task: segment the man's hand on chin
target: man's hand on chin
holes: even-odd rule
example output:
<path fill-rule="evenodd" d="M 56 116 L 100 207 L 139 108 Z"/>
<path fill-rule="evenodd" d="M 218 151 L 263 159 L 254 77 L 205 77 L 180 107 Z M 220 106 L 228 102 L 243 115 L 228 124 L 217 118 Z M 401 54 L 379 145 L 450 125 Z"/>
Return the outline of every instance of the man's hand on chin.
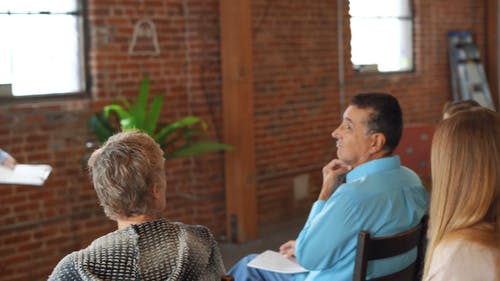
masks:
<path fill-rule="evenodd" d="M 342 161 L 338 159 L 334 159 L 322 168 L 323 175 L 323 183 L 322 188 L 318 197 L 319 200 L 327 201 L 330 197 L 340 184 L 342 184 L 346 174 L 353 168 L 349 165 L 347 165 Z"/>

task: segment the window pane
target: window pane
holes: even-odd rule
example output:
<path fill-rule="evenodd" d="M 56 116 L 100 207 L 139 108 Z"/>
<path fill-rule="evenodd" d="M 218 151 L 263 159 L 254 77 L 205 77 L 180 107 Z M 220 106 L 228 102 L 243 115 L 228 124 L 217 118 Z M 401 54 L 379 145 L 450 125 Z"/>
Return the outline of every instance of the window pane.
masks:
<path fill-rule="evenodd" d="M 0 0 L 0 12 L 6 12 L 8 11 L 17 13 L 40 12 L 46 12 L 46 11 L 54 13 L 72 12 L 77 10 L 77 0 Z"/>
<path fill-rule="evenodd" d="M 13 96 L 39 95 L 83 92 L 85 88 L 85 75 L 83 47 L 82 20 L 82 15 L 76 14 L 66 14 L 70 12 L 78 12 L 78 0 L 0 0 L 0 35 L 2 39 L 0 46 L 0 84 L 11 84 Z M 39 14 L 39 12 L 50 12 L 50 14 Z"/>
<path fill-rule="evenodd" d="M 5 40 L 5 38 L 10 38 L 10 31 L 7 16 L 0 15 L 0 38 L 2 38 L 0 45 L 0 84 L 11 84 L 12 78 L 11 74 L 12 70 L 11 51 L 12 50 L 11 45 L 11 40 Z"/>
<path fill-rule="evenodd" d="M 378 71 L 384 72 L 397 71 L 404 71 L 411 70 L 413 65 L 412 27 L 410 20 L 390 19 L 351 18 L 351 61 L 355 66 L 376 64 L 378 67 Z"/>
<path fill-rule="evenodd" d="M 351 16 L 356 17 L 411 17 L 412 14 L 410 5 L 410 1 L 406 0 L 376 0 L 378 1 L 370 0 L 349 0 L 349 12 Z"/>
<path fill-rule="evenodd" d="M 11 23 L 16 26 L 16 34 L 12 34 L 12 60 L 13 64 L 12 71 L 12 90 L 14 95 L 29 95 L 53 93 L 62 93 L 77 92 L 83 89 L 78 77 L 81 63 L 78 52 L 78 25 L 75 17 L 66 15 L 17 15 L 11 16 Z"/>

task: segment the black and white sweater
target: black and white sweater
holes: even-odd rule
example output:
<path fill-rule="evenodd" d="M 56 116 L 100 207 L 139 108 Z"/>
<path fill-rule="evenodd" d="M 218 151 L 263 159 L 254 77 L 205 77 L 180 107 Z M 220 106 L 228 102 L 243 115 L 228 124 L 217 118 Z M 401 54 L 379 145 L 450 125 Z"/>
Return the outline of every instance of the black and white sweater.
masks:
<path fill-rule="evenodd" d="M 201 280 L 219 280 L 225 271 L 221 256 L 216 242 L 209 230 L 205 226 L 189 225 L 161 219 L 136 225 L 132 225 L 105 235 L 93 241 L 87 248 L 71 253 L 61 260 L 50 275 L 48 280 L 184 280 L 188 281 Z"/>

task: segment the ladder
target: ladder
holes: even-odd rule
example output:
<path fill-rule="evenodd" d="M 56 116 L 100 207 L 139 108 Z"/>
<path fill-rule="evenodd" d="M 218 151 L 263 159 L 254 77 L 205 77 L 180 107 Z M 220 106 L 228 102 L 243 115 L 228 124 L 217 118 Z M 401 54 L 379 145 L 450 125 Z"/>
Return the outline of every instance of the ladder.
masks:
<path fill-rule="evenodd" d="M 451 31 L 447 33 L 448 39 L 448 47 L 449 61 L 451 73 L 451 78 L 453 101 L 467 100 L 471 99 L 476 101 L 482 106 L 495 110 L 491 96 L 483 65 L 482 65 L 477 47 L 473 42 L 471 33 L 466 31 Z"/>

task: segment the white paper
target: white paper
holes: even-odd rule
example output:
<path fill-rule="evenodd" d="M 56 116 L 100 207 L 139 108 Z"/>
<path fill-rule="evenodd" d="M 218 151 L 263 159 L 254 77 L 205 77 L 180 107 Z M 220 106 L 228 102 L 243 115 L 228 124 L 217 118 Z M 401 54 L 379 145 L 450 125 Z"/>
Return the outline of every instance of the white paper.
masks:
<path fill-rule="evenodd" d="M 35 185 L 39 186 L 43 185 L 45 181 L 51 172 L 53 168 L 49 165 L 43 164 L 17 164 L 13 170 L 6 167 L 0 165 L 0 184 L 12 184 L 31 185 Z"/>
<path fill-rule="evenodd" d="M 281 254 L 275 251 L 267 250 L 257 256 L 251 261 L 247 265 L 247 266 L 270 271 L 281 273 L 294 273 L 309 272 L 298 264 L 294 258 L 286 258 Z"/>

